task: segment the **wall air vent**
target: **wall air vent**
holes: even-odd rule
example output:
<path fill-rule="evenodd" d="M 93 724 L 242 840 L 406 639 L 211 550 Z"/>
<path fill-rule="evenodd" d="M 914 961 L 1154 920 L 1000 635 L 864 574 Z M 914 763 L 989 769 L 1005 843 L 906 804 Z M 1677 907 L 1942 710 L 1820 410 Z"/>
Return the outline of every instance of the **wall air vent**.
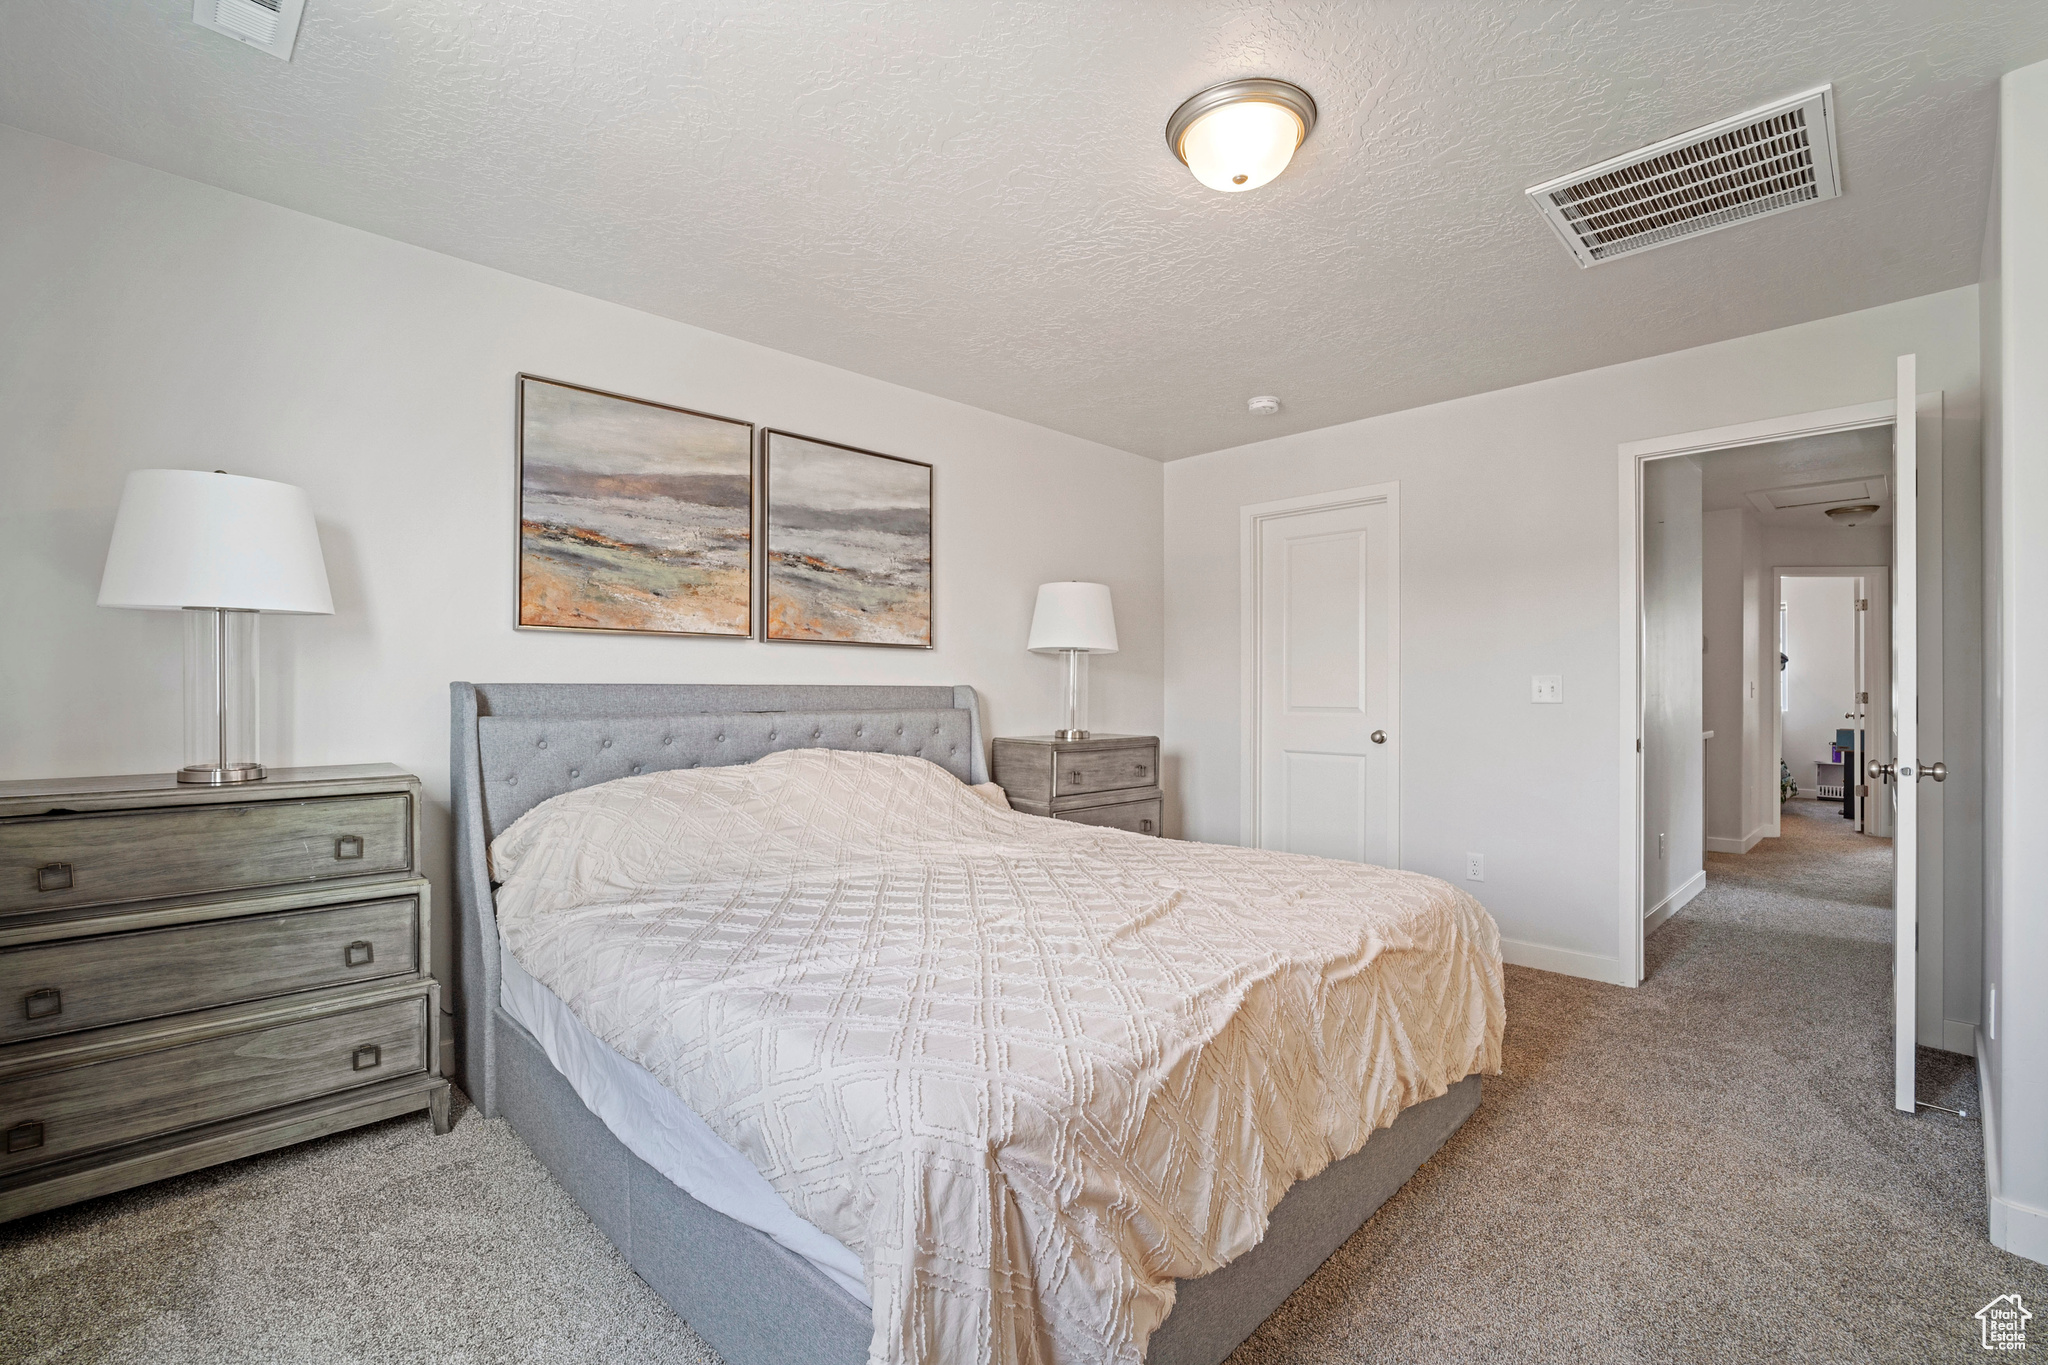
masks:
<path fill-rule="evenodd" d="M 1831 84 L 1793 96 L 1530 188 L 1527 193 L 1583 268 L 1841 194 Z"/>
<path fill-rule="evenodd" d="M 193 18 L 195 23 L 286 61 L 290 60 L 306 0 L 193 0 Z"/>

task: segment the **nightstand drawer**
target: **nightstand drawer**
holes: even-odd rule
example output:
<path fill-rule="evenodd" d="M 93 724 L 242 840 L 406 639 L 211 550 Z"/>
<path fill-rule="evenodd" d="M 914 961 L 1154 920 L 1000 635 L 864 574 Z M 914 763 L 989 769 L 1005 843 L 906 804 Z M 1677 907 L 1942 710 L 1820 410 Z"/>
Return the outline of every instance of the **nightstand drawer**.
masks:
<path fill-rule="evenodd" d="M 1128 788 L 1148 787 L 1158 784 L 1158 754 L 1156 745 L 1146 744 L 1112 749 L 1080 750 L 1059 750 L 1053 754 L 1054 798 Z"/>
<path fill-rule="evenodd" d="M 344 983 L 419 972 L 420 903 L 416 895 L 390 899 L 65 940 L 0 951 L 0 1043 L 151 1018 Z"/>
<path fill-rule="evenodd" d="M 1157 836 L 1162 834 L 1162 799 L 1154 798 L 1147 800 L 1063 809 L 1056 817 L 1069 822 L 1120 829 L 1135 833 Z"/>
<path fill-rule="evenodd" d="M 422 1071 L 427 1067 L 429 997 L 424 994 L 365 1008 L 0 1081 L 0 1175 L 63 1158 Z"/>
<path fill-rule="evenodd" d="M 325 879 L 402 872 L 412 866 L 410 799 L 394 793 L 294 801 L 269 801 L 17 818 L 0 822 L 0 914 L 213 893 Z"/>

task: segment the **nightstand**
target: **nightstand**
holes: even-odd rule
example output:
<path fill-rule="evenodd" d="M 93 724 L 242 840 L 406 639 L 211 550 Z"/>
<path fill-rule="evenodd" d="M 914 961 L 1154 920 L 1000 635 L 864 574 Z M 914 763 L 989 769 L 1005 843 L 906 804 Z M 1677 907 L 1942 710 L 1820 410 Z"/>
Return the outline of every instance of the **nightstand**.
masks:
<path fill-rule="evenodd" d="M 235 786 L 187 786 L 166 775 L 0 783 L 0 1222 L 407 1112 L 429 1111 L 437 1132 L 449 1125 L 449 1083 L 439 1075 L 439 986 L 429 973 L 432 903 L 419 869 L 420 783 L 391 765 L 274 770 L 266 780 Z"/>
<path fill-rule="evenodd" d="M 1156 836 L 1162 833 L 1163 792 L 1159 784 L 1159 741 L 1154 736 L 1096 735 L 1084 740 L 1066 740 L 1045 736 L 998 738 L 993 741 L 993 780 L 1003 788 L 1013 808 L 1020 812 Z"/>

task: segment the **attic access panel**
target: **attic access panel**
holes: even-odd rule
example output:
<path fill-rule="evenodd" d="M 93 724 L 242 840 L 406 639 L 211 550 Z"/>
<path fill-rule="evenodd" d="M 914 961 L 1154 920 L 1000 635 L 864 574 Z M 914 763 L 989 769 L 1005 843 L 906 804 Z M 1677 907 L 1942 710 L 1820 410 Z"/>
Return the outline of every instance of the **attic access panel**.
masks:
<path fill-rule="evenodd" d="M 1527 194 L 1583 268 L 1840 195 L 1832 85 L 1824 85 L 1529 188 Z"/>

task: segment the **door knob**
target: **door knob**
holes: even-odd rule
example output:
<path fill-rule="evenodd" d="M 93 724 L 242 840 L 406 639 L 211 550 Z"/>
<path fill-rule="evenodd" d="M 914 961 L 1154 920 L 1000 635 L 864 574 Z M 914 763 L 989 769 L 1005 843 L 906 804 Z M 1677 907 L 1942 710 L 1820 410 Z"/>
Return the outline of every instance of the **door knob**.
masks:
<path fill-rule="evenodd" d="M 1923 765 L 1920 771 L 1921 777 L 1930 777 L 1937 782 L 1945 781 L 1947 774 L 1945 762 L 1937 761 L 1931 764 Z"/>
<path fill-rule="evenodd" d="M 1374 730 L 1370 737 L 1372 742 L 1376 744 L 1384 744 L 1387 738 L 1385 730 Z"/>
<path fill-rule="evenodd" d="M 1868 776 L 1873 779 L 1879 779 L 1887 782 L 1891 781 L 1894 773 L 1894 765 L 1890 763 L 1883 763 L 1873 757 L 1868 763 Z"/>

